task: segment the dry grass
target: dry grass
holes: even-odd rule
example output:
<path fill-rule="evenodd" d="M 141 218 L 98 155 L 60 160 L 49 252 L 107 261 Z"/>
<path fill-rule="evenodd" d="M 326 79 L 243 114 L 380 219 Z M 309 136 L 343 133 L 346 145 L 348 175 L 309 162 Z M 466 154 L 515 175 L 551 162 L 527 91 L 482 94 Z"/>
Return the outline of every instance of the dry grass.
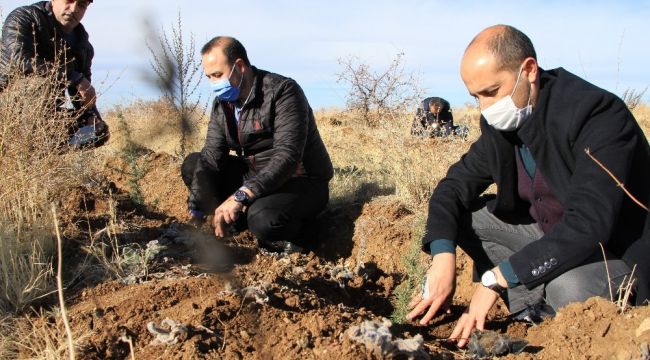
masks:
<path fill-rule="evenodd" d="M 54 309 L 50 312 L 40 312 L 33 315 L 17 318 L 7 318 L 0 320 L 0 358 L 5 359 L 37 359 L 50 360 L 69 359 L 68 341 L 63 320 L 59 309 Z M 90 334 L 86 333 L 72 332 L 73 346 L 77 349 Z"/>
<path fill-rule="evenodd" d="M 92 156 L 91 152 L 70 151 L 67 147 L 67 126 L 75 115 L 65 111 L 58 111 L 54 104 L 62 102 L 61 83 L 54 72 L 28 77 L 18 74 L 13 77 L 7 88 L 0 95 L 0 267 L 2 274 L 0 281 L 0 312 L 22 311 L 34 301 L 53 289 L 51 260 L 53 256 L 52 218 L 48 216 L 50 203 L 66 190 L 81 183 L 88 171 Z"/>
<path fill-rule="evenodd" d="M 336 200 L 358 194 L 358 190 L 364 187 L 379 189 L 381 193 L 395 193 L 403 202 L 414 210 L 419 209 L 426 203 L 436 184 L 446 173 L 449 166 L 459 159 L 478 135 L 478 112 L 472 108 L 464 108 L 456 111 L 457 123 L 469 126 L 470 132 L 468 139 L 464 140 L 457 137 L 428 139 L 414 138 L 410 134 L 413 113 L 388 118 L 383 120 L 380 127 L 368 127 L 353 113 L 330 110 L 320 111 L 316 113 L 319 130 L 326 144 L 334 165 L 337 170 L 331 185 L 332 198 Z"/>
<path fill-rule="evenodd" d="M 103 150 L 115 153 L 121 152 L 126 146 L 125 139 L 130 139 L 134 145 L 149 150 L 179 156 L 181 151 L 182 127 L 176 110 L 170 103 L 164 100 L 150 101 L 137 100 L 127 106 L 118 106 L 108 112 L 104 116 L 112 131 L 111 138 Z M 188 133 L 186 134 L 185 147 L 186 152 L 199 151 L 202 147 L 204 142 L 208 119 L 204 116 L 189 119 Z M 121 124 L 123 120 L 128 126 L 128 130 Z"/>
<path fill-rule="evenodd" d="M 645 134 L 646 138 L 650 138 L 650 104 L 638 104 L 632 112 Z"/>

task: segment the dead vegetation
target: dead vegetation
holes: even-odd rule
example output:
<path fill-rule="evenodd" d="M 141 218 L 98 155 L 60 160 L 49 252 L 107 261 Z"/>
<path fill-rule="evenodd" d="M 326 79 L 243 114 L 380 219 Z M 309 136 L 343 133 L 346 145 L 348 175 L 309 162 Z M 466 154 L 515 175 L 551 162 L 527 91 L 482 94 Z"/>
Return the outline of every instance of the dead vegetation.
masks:
<path fill-rule="evenodd" d="M 7 88 L 0 94 L 0 200 L 0 267 L 2 271 L 0 302 L 0 310 L 7 312 L 23 310 L 52 290 L 52 274 L 51 261 L 53 254 L 52 222 L 49 213 L 50 204 L 67 189 L 81 183 L 89 167 L 90 158 L 86 153 L 69 151 L 67 127 L 76 113 L 57 109 L 54 104 L 65 103 L 61 89 L 62 85 L 55 71 L 38 75 L 26 77 L 18 73 L 12 76 Z"/>

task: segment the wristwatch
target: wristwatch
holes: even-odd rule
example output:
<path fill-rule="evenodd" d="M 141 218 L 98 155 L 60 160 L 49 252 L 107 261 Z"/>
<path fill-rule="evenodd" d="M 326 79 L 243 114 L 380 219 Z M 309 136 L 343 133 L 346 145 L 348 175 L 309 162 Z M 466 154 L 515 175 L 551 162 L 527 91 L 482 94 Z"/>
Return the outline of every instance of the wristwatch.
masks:
<path fill-rule="evenodd" d="M 234 194 L 234 200 L 246 206 L 250 205 L 251 201 L 251 200 L 247 192 L 240 188 Z"/>
<path fill-rule="evenodd" d="M 501 293 L 505 290 L 505 288 L 498 284 L 496 274 L 491 270 L 487 270 L 481 277 L 481 283 L 483 286 L 495 291 Z"/>

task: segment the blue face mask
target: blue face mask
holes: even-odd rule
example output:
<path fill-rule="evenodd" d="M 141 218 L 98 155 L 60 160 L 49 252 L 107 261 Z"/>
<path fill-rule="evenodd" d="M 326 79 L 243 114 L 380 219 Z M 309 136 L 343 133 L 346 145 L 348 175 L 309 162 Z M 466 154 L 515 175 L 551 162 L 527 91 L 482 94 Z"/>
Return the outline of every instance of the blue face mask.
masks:
<path fill-rule="evenodd" d="M 231 77 L 235 67 L 234 63 L 229 76 L 227 79 L 223 79 L 213 83 L 211 83 L 211 89 L 216 95 L 219 100 L 224 101 L 233 102 L 237 100 L 239 96 L 240 92 L 240 87 L 233 86 L 230 82 L 230 77 Z M 240 79 L 240 86 L 243 79 L 243 72 Z"/>

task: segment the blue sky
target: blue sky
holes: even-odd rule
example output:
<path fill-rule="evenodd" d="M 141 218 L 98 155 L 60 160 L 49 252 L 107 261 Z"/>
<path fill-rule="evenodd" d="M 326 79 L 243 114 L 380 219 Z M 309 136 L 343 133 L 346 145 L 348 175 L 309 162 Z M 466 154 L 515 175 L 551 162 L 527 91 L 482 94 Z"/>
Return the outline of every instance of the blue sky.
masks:
<path fill-rule="evenodd" d="M 525 32 L 535 44 L 540 65 L 545 68 L 563 67 L 601 87 L 620 95 L 627 88 L 642 90 L 650 85 L 650 78 L 646 67 L 650 54 L 649 38 L 650 1 L 561 1 L 557 0 L 429 1 L 365 1 L 339 0 L 317 1 L 278 0 L 274 1 L 142 0 L 94 0 L 83 21 L 90 34 L 96 53 L 93 69 L 95 85 L 102 94 L 99 107 L 106 108 L 114 104 L 127 104 L 135 98 L 151 99 L 158 96 L 158 92 L 143 80 L 142 72 L 148 70 L 149 53 L 145 45 L 144 19 L 148 19 L 157 28 L 170 29 L 180 12 L 185 33 L 194 35 L 198 48 L 215 35 L 233 35 L 245 45 L 252 63 L 258 67 L 292 77 L 300 83 L 314 108 L 345 105 L 346 86 L 336 83 L 336 73 L 341 69 L 336 59 L 353 55 L 379 69 L 386 66 L 398 52 L 404 52 L 406 69 L 419 73 L 420 82 L 427 94 L 445 97 L 457 107 L 471 100 L 460 78 L 458 68 L 463 51 L 474 35 L 487 26 L 499 23 L 510 24 Z M 6 0 L 0 6 L 4 17 L 14 8 L 29 2 Z M 204 100 L 209 97 L 208 83 L 204 81 L 201 86 Z"/>

